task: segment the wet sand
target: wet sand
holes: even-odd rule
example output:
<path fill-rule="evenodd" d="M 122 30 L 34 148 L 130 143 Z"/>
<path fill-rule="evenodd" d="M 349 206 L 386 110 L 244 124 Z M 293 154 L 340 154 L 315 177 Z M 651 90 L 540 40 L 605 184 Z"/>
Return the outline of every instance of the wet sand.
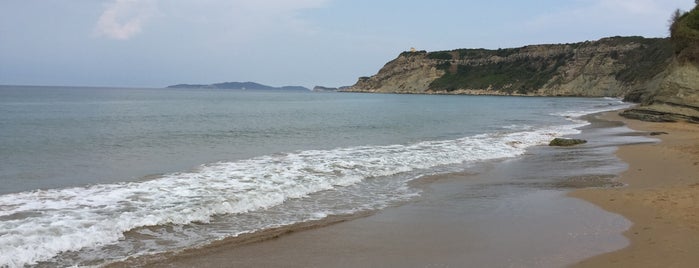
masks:
<path fill-rule="evenodd" d="M 605 119 L 622 121 L 633 129 L 650 132 L 667 132 L 667 134 L 655 136 L 663 141 L 659 143 L 622 146 L 616 155 L 629 164 L 629 168 L 621 176 L 620 181 L 629 185 L 622 188 L 604 188 L 586 189 L 574 191 L 570 195 L 593 203 L 611 212 L 620 214 L 633 222 L 633 226 L 623 234 L 631 241 L 630 247 L 591 258 L 579 263 L 573 267 L 697 267 L 699 263 L 699 125 L 684 123 L 652 123 L 623 119 L 614 113 L 604 115 Z"/>
<path fill-rule="evenodd" d="M 505 186 L 499 190 L 464 184 L 462 175 L 452 174 L 431 183 L 426 190 L 428 198 L 398 207 L 384 210 L 370 216 L 313 229 L 293 232 L 266 241 L 244 244 L 220 245 L 190 252 L 160 262 L 150 267 L 561 267 L 594 255 L 624 247 L 628 242 L 619 234 L 629 227 L 629 222 L 622 217 L 604 211 L 586 202 L 564 196 L 566 191 L 552 190 L 523 191 Z"/>
<path fill-rule="evenodd" d="M 423 190 L 421 197 L 405 204 L 385 209 L 363 217 L 353 217 L 337 222 L 312 224 L 298 228 L 292 227 L 252 236 L 252 240 L 229 239 L 201 249 L 193 249 L 171 256 L 127 263 L 123 266 L 142 265 L 153 267 L 561 267 L 573 264 L 597 255 L 627 247 L 630 241 L 621 234 L 631 227 L 631 222 L 619 215 L 608 212 L 588 202 L 566 196 L 572 188 L 615 185 L 614 178 L 627 167 L 613 153 L 618 143 L 633 142 L 633 136 L 618 122 L 597 121 L 579 137 L 589 139 L 588 144 L 569 148 L 553 148 L 544 146 L 531 149 L 524 157 L 485 164 L 470 168 L 468 172 L 432 176 L 415 181 L 412 186 Z"/>

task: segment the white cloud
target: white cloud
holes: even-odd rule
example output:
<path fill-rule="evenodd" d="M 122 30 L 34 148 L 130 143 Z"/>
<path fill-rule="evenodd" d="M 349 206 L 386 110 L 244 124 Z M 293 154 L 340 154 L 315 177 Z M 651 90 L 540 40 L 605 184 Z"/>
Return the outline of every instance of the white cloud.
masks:
<path fill-rule="evenodd" d="M 108 4 L 98 20 L 95 29 L 97 35 L 113 39 L 126 40 L 141 32 L 144 22 L 154 14 L 156 9 L 154 0 L 116 0 Z"/>
<path fill-rule="evenodd" d="M 234 36 L 236 37 L 253 38 L 266 34 L 297 33 L 307 34 L 315 32 L 314 25 L 303 19 L 299 16 L 299 12 L 303 10 L 322 7 L 330 0 L 162 0 L 110 0 L 97 22 L 95 29 L 97 35 L 113 39 L 126 40 L 140 33 L 147 27 L 146 22 L 158 14 L 157 20 L 165 20 L 162 25 L 177 25 L 182 26 L 181 30 L 188 31 L 182 34 L 206 33 L 214 37 Z"/>
<path fill-rule="evenodd" d="M 329 0 L 156 0 L 157 10 L 148 19 L 146 23 L 141 23 L 143 37 L 173 41 L 173 47 L 180 47 L 182 50 L 222 54 L 242 54 L 263 44 L 272 43 L 279 43 L 312 38 L 319 30 L 320 25 L 306 17 L 306 11 L 318 8 L 323 8 Z"/>

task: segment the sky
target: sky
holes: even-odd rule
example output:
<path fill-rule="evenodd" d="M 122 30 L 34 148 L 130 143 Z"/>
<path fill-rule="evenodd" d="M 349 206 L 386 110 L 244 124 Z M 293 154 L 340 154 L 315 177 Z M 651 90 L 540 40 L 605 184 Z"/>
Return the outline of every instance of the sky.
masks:
<path fill-rule="evenodd" d="M 411 48 L 430 51 L 464 48 L 501 48 L 518 47 L 530 44 L 567 43 L 599 39 L 604 37 L 638 35 L 648 37 L 668 37 L 668 20 L 675 9 L 690 10 L 694 5 L 694 0 L 553 0 L 509 1 L 435 0 L 426 1 L 396 0 L 0 0 L 0 85 L 27 85 L 157 87 L 183 83 L 206 84 L 229 81 L 252 81 L 274 86 L 295 85 L 310 87 L 317 85 L 336 87 L 354 84 L 358 77 L 374 75 L 385 63 Z"/>

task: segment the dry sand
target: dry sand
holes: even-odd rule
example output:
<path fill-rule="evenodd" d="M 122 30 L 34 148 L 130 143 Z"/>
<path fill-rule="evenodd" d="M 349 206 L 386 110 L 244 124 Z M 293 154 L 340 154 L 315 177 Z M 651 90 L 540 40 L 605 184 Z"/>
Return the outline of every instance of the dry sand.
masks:
<path fill-rule="evenodd" d="M 652 132 L 667 132 L 668 134 L 655 136 L 663 141 L 659 143 L 621 146 L 616 155 L 629 164 L 629 169 L 622 174 L 620 180 L 629 186 L 620 188 L 594 188 L 574 191 L 569 195 L 589 201 L 611 212 L 620 214 L 633 222 L 632 227 L 623 234 L 631 241 L 631 245 L 623 249 L 594 257 L 578 263 L 573 267 L 699 267 L 699 125 L 684 123 L 651 123 L 624 119 L 613 113 L 604 114 L 603 119 L 624 121 L 631 129 Z"/>

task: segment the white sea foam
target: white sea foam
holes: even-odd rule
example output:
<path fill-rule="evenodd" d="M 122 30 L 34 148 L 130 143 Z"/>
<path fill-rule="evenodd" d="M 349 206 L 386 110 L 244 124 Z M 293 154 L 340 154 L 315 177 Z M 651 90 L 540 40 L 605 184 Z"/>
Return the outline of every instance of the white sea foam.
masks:
<path fill-rule="evenodd" d="M 42 190 L 0 196 L 0 266 L 18 267 L 48 260 L 62 252 L 79 250 L 83 248 L 113 244 L 124 238 L 124 232 L 141 227 L 170 224 L 207 223 L 216 215 L 242 213 L 257 211 L 326 190 L 336 190 L 362 182 L 370 178 L 374 179 L 447 165 L 512 157 L 523 154 L 527 147 L 546 143 L 553 137 L 578 133 L 579 123 L 528 131 L 482 134 L 453 140 L 425 141 L 407 145 L 363 146 L 325 150 L 312 150 L 270 155 L 232 162 L 222 162 L 202 166 L 196 171 L 171 174 L 149 181 L 97 185 L 64 189 Z M 323 210 L 311 215 L 328 215 Z"/>
<path fill-rule="evenodd" d="M 573 110 L 557 113 L 551 115 L 563 116 L 573 120 L 577 120 L 579 122 L 579 118 L 586 115 L 591 114 L 611 111 L 630 108 L 634 104 L 625 102 L 621 99 L 617 98 L 606 97 L 602 98 L 608 102 L 602 103 L 587 109 L 577 110 Z"/>

